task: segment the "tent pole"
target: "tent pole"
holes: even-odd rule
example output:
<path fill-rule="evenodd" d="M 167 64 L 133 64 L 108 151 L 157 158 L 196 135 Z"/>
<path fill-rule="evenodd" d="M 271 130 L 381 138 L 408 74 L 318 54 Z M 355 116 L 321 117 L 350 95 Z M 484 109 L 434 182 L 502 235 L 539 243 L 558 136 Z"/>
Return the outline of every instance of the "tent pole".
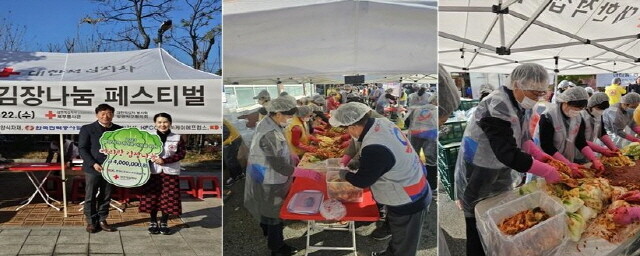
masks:
<path fill-rule="evenodd" d="M 68 217 L 67 205 L 66 188 L 66 173 L 65 168 L 66 170 L 65 154 L 64 141 L 63 134 L 60 134 L 59 137 L 60 142 L 59 151 L 61 168 L 62 182 L 62 188 L 63 204 L 63 208 L 64 218 Z"/>
<path fill-rule="evenodd" d="M 438 34 L 441 37 L 449 39 L 456 41 L 465 43 L 489 50 L 493 52 L 495 52 L 496 47 L 494 47 L 490 45 L 482 43 L 468 39 L 460 37 L 455 35 L 440 31 Z"/>
<path fill-rule="evenodd" d="M 495 26 L 498 20 L 501 15 L 495 17 L 491 25 L 487 31 L 482 41 L 482 43 L 486 43 L 486 41 L 488 38 L 488 37 Z M 467 68 L 469 68 L 477 56 L 479 52 L 475 52 L 468 63 L 467 64 Z"/>
<path fill-rule="evenodd" d="M 474 6 L 476 7 L 470 6 L 442 6 L 438 7 L 438 12 L 491 12 L 493 11 L 492 7 L 484 7 Z"/>
<path fill-rule="evenodd" d="M 519 30 L 511 41 L 505 48 L 510 49 L 520 38 L 527 30 L 536 20 L 551 2 L 553 0 L 547 0 L 546 3 L 542 4 L 536 11 L 526 22 L 524 26 Z"/>
<path fill-rule="evenodd" d="M 637 37 L 634 36 L 634 37 L 613 47 L 613 48 L 617 49 L 623 46 L 632 42 L 636 41 Z M 603 51 L 599 53 L 588 58 L 590 60 L 596 60 L 596 58 L 603 55 L 607 53 L 609 51 Z M 578 64 L 571 64 L 564 68 L 566 69 L 573 67 L 577 65 Z M 579 63 L 582 64 L 588 60 L 584 59 L 583 60 L 583 61 Z"/>

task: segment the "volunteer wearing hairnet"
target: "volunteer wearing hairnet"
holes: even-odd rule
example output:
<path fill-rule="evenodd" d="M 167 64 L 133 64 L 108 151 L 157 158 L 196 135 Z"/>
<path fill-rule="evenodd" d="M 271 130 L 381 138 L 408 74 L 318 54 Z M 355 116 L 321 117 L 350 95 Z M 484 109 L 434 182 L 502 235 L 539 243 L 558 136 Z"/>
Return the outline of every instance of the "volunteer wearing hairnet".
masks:
<path fill-rule="evenodd" d="M 431 94 L 427 93 L 425 87 L 421 87 L 417 90 L 418 91 L 413 93 L 408 96 L 408 106 L 421 106 L 429 103 L 429 99 L 431 95 Z"/>
<path fill-rule="evenodd" d="M 543 177 L 551 184 L 560 181 L 560 176 L 557 169 L 542 162 L 549 157 L 534 144 L 529 133 L 528 122 L 525 112 L 533 107 L 541 97 L 545 95 L 548 82 L 548 75 L 546 70 L 538 64 L 526 63 L 517 67 L 511 72 L 509 84 L 496 90 L 480 102 L 473 116 L 467 124 L 461 144 L 455 169 L 456 197 L 460 200 L 465 216 L 467 235 L 467 255 L 484 255 L 481 241 L 478 233 L 474 211 L 476 204 L 480 201 L 506 191 L 512 190 L 514 182 L 514 174 L 527 172 Z"/>
<path fill-rule="evenodd" d="M 384 95 L 380 96 L 377 101 L 375 107 L 376 112 L 382 115 L 384 115 L 385 111 L 385 108 L 389 106 L 391 103 L 395 104 L 396 97 L 391 94 L 393 90 L 393 89 L 390 88 L 386 90 Z"/>
<path fill-rule="evenodd" d="M 370 108 L 363 103 L 352 102 L 340 106 L 332 115 L 329 123 L 333 126 L 346 127 L 349 134 L 360 143 L 360 165 L 356 173 L 341 171 L 341 176 L 354 186 L 362 188 L 370 187 L 374 198 L 379 203 L 387 206 L 387 219 L 392 236 L 387 251 L 380 253 L 375 253 L 371 255 L 416 255 L 424 215 L 431 199 L 431 192 L 425 175 L 426 171 L 418 156 L 398 127 L 386 118 L 370 118 L 369 114 Z"/>
<path fill-rule="evenodd" d="M 315 147 L 310 145 L 310 141 L 320 141 L 310 134 L 309 122 L 312 118 L 313 114 L 311 107 L 307 106 L 299 106 L 296 115 L 291 119 L 291 123 L 286 127 L 285 132 L 285 136 L 287 140 L 289 146 L 292 152 L 293 153 L 300 157 L 306 152 L 314 152 L 318 149 Z"/>
<path fill-rule="evenodd" d="M 308 104 L 307 105 L 314 111 L 320 111 L 324 112 L 324 107 L 326 103 L 326 102 L 325 98 L 321 95 L 315 95 L 310 99 Z"/>
<path fill-rule="evenodd" d="M 557 89 L 553 96 L 551 100 L 552 103 L 556 103 L 556 96 L 562 93 L 569 88 L 575 87 L 575 84 L 572 82 L 567 80 L 563 80 L 558 84 Z"/>
<path fill-rule="evenodd" d="M 631 142 L 640 142 L 640 140 L 630 133 L 624 130 L 628 127 L 637 134 L 640 133 L 640 128 L 632 119 L 634 111 L 640 103 L 640 95 L 636 93 L 629 93 L 622 97 L 619 103 L 614 104 L 603 112 L 603 120 L 606 131 L 611 137 L 617 148 L 625 146 Z M 611 104 L 611 95 L 608 95 L 610 104 Z"/>
<path fill-rule="evenodd" d="M 263 106 L 258 110 L 259 116 L 258 120 L 262 120 L 267 114 L 267 112 L 265 108 L 264 109 L 265 104 L 271 100 L 271 98 L 269 92 L 266 90 L 262 90 L 252 99 L 256 99 L 258 103 L 259 104 Z"/>
<path fill-rule="evenodd" d="M 460 98 L 457 93 L 457 88 L 455 85 L 455 83 L 446 69 L 441 65 L 439 65 L 438 76 L 439 85 L 438 88 L 438 119 L 438 127 L 445 123 L 449 116 L 457 109 L 460 104 Z"/>
<path fill-rule="evenodd" d="M 609 104 L 612 105 L 616 104 L 621 100 L 621 96 L 628 92 L 626 90 L 625 88 L 621 86 L 621 79 L 619 78 L 613 78 L 612 80 L 612 84 L 608 86 L 605 89 L 605 93 L 608 95 L 609 99 Z"/>
<path fill-rule="evenodd" d="M 437 105 L 437 97 L 433 95 L 430 102 L 425 104 L 410 106 L 408 115 L 409 125 L 408 131 L 410 142 L 417 154 L 422 150 L 425 156 L 427 173 L 428 174 L 427 179 L 431 188 L 436 191 L 437 187 L 437 133 L 438 129 L 437 124 Z"/>
<path fill-rule="evenodd" d="M 269 102 L 265 107 L 269 114 L 257 126 L 251 144 L 246 173 L 244 205 L 255 219 L 259 221 L 264 234 L 267 238 L 268 246 L 273 255 L 292 255 L 298 250 L 284 243 L 283 230 L 283 223 L 279 216 L 279 211 L 290 187 L 294 170 L 294 164 L 291 159 L 289 147 L 285 138 L 284 129 L 297 110 L 295 101 L 286 96 L 281 96 Z"/>
<path fill-rule="evenodd" d="M 589 97 L 591 97 L 594 93 L 594 89 L 590 87 L 585 87 L 585 91 L 586 91 Z"/>
<path fill-rule="evenodd" d="M 556 97 L 556 104 L 550 104 L 545 110 L 541 116 L 534 136 L 534 140 L 538 141 L 543 151 L 554 158 L 566 164 L 572 171 L 572 178 L 583 178 L 584 174 L 579 169 L 579 165 L 574 163 L 577 154 L 582 153 L 581 158 L 585 157 L 593 163 L 593 168 L 601 172 L 604 172 L 604 167 L 591 148 L 586 142 L 584 121 L 582 119 L 580 113 L 587 105 L 588 101 L 588 95 L 583 87 L 571 87 Z"/>
<path fill-rule="evenodd" d="M 604 111 L 609 108 L 608 97 L 604 92 L 597 92 L 589 98 L 586 109 L 581 111 L 581 116 L 584 122 L 585 128 L 585 134 L 586 142 L 592 150 L 606 156 L 615 156 L 619 150 L 607 134 L 604 128 L 604 124 L 602 116 Z M 604 147 L 595 142 L 599 139 L 606 147 Z"/>

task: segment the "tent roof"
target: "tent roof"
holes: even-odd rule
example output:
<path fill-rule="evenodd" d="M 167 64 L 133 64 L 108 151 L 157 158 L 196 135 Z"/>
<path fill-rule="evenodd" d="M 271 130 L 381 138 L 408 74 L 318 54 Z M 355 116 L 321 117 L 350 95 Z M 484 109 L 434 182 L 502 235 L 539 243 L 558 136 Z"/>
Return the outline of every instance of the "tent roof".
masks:
<path fill-rule="evenodd" d="M 26 52 L 12 52 L 0 51 L 0 80 L 23 81 L 106 81 L 139 80 L 180 80 L 203 79 L 220 79 L 220 76 L 194 69 L 178 61 L 163 49 L 159 48 L 152 49 L 118 52 L 72 53 Z"/>
<path fill-rule="evenodd" d="M 362 74 L 366 77 L 373 75 L 379 76 L 402 74 L 431 74 L 436 72 L 436 46 L 437 12 L 435 0 L 403 0 L 399 1 L 381 0 L 289 0 L 281 1 L 259 0 L 224 0 L 224 61 L 225 83 L 237 82 L 247 84 L 268 80 L 291 80 L 318 83 L 326 82 L 342 83 L 344 75 Z"/>
<path fill-rule="evenodd" d="M 639 63 L 640 53 L 638 29 L 638 19 L 640 15 L 640 2 L 633 0 L 603 1 L 503 0 L 449 0 L 440 2 L 439 11 L 439 60 L 450 72 L 469 72 L 510 73 L 519 63 L 534 62 L 543 65 L 551 72 L 556 71 L 560 74 L 592 74 L 622 72 L 631 73 L 640 73 Z"/>

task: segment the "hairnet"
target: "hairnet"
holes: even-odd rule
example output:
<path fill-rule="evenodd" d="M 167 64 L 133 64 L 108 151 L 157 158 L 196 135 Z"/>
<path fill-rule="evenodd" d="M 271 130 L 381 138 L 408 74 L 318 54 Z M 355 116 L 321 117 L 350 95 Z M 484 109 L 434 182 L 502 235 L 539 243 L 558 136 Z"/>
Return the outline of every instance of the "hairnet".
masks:
<path fill-rule="evenodd" d="M 266 101 L 270 100 L 270 95 L 268 91 L 266 90 L 262 90 L 258 93 L 259 94 L 252 99 L 268 100 Z"/>
<path fill-rule="evenodd" d="M 317 104 L 320 105 L 324 105 L 325 103 L 325 98 L 321 95 L 315 95 L 314 97 L 313 95 L 312 101 Z"/>
<path fill-rule="evenodd" d="M 371 109 L 365 104 L 357 102 L 350 102 L 341 105 L 335 110 L 331 112 L 331 116 L 329 120 L 330 125 L 335 127 L 340 126 L 347 126 L 351 125 L 355 123 L 364 117 Z"/>
<path fill-rule="evenodd" d="M 457 90 L 455 83 L 446 69 L 441 65 L 439 65 L 438 74 L 438 95 L 437 97 L 439 101 L 438 104 L 438 116 L 448 116 L 455 111 L 458 107 L 460 103 L 460 98 L 458 97 Z"/>
<path fill-rule="evenodd" d="M 620 99 L 620 103 L 629 104 L 635 104 L 640 103 L 640 94 L 633 92 L 632 92 L 625 95 Z"/>
<path fill-rule="evenodd" d="M 590 87 L 586 87 L 585 89 L 588 94 L 593 94 L 594 93 L 594 89 Z"/>
<path fill-rule="evenodd" d="M 538 64 L 532 63 L 526 63 L 520 65 L 513 70 L 510 76 L 511 83 L 509 89 L 515 89 L 514 85 L 518 83 L 517 87 L 523 90 L 527 90 L 546 91 L 548 84 L 548 74 L 544 67 Z"/>
<path fill-rule="evenodd" d="M 278 95 L 281 96 L 285 96 L 289 95 L 289 93 L 285 91 L 282 92 Z"/>
<path fill-rule="evenodd" d="M 483 84 L 481 87 L 480 92 L 483 93 L 490 93 L 494 90 L 493 87 L 489 84 Z"/>
<path fill-rule="evenodd" d="M 595 93 L 589 98 L 587 107 L 590 108 L 600 104 L 604 102 L 608 102 L 609 100 L 608 96 L 606 93 L 602 92 L 599 92 Z"/>
<path fill-rule="evenodd" d="M 558 85 L 558 89 L 566 89 L 570 87 L 575 87 L 575 84 L 573 82 L 566 80 L 562 80 Z"/>
<path fill-rule="evenodd" d="M 581 87 L 570 87 L 562 93 L 561 93 L 556 97 L 556 101 L 559 102 L 563 102 L 580 101 L 584 100 L 585 101 L 589 99 L 589 97 L 585 89 Z"/>
<path fill-rule="evenodd" d="M 311 107 L 307 106 L 299 106 L 296 115 L 299 117 L 305 117 L 311 114 L 312 112 L 312 111 Z"/>
<path fill-rule="evenodd" d="M 281 96 L 268 102 L 265 106 L 266 110 L 270 113 L 284 112 L 296 108 L 296 106 L 295 99 L 291 96 L 286 95 L 288 96 Z"/>
<path fill-rule="evenodd" d="M 436 105 L 437 105 L 438 101 L 438 97 L 437 94 L 432 94 L 428 99 L 429 104 Z"/>
<path fill-rule="evenodd" d="M 386 93 L 390 93 L 394 91 L 393 90 L 392 88 L 389 88 L 385 90 Z"/>
<path fill-rule="evenodd" d="M 612 79 L 612 84 L 619 84 L 621 83 L 621 79 L 617 77 Z"/>

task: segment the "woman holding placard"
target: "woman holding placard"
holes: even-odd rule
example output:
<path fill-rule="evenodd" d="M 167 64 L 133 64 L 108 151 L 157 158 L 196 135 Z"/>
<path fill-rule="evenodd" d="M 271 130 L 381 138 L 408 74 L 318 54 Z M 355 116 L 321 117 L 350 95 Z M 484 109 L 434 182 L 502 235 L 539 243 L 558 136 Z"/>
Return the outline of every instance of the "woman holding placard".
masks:
<path fill-rule="evenodd" d="M 154 116 L 154 121 L 157 133 L 163 143 L 163 151 L 159 156 L 151 160 L 151 176 L 148 181 L 143 187 L 143 194 L 140 201 L 139 211 L 142 212 L 150 213 L 150 221 L 148 231 L 152 234 L 157 234 L 161 233 L 167 235 L 171 233 L 167 223 L 170 215 L 178 216 L 182 213 L 179 182 L 180 168 L 180 161 L 186 156 L 186 149 L 185 144 L 180 135 L 171 132 L 170 128 L 172 123 L 172 119 L 170 115 L 166 113 L 159 113 Z M 162 212 L 161 218 L 159 224 L 157 218 L 157 212 Z"/>

